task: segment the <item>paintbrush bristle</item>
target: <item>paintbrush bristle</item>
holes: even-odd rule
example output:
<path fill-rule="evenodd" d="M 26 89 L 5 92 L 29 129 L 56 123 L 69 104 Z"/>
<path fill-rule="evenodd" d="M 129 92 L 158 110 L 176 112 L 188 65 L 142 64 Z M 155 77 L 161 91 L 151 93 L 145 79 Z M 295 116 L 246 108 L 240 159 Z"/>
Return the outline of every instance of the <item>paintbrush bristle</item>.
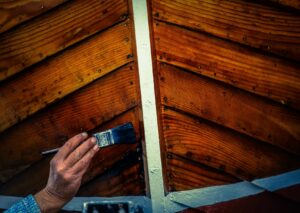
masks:
<path fill-rule="evenodd" d="M 121 125 L 116 127 L 112 129 L 106 130 L 106 131 L 94 134 L 94 136 L 97 140 L 97 144 L 101 147 L 104 147 L 109 146 L 115 144 L 127 144 L 136 143 L 136 140 L 134 128 L 131 122 Z"/>
<path fill-rule="evenodd" d="M 114 144 L 122 144 L 127 143 L 125 144 L 132 143 L 136 143 L 136 140 L 134 128 L 132 124 L 133 123 L 128 123 L 121 125 L 112 129 L 112 132 L 114 140 L 115 141 Z"/>

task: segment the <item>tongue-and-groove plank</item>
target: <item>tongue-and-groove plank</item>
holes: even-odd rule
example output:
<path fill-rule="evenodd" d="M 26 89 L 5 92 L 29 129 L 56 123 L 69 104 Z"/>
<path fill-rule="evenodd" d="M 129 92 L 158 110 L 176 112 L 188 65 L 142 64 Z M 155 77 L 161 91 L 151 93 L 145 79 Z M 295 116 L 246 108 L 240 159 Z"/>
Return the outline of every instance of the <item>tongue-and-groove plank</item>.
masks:
<path fill-rule="evenodd" d="M 127 195 L 125 196 L 136 195 L 145 195 L 144 184 L 144 180 L 143 182 L 144 176 L 140 174 L 142 174 L 142 165 L 136 156 L 132 155 L 131 159 L 126 159 L 119 161 L 117 165 L 112 169 L 107 171 L 102 175 L 89 182 L 85 185 L 82 186 L 77 195 L 78 196 L 108 196 L 106 197 L 115 196 L 122 196 Z"/>
<path fill-rule="evenodd" d="M 166 21 L 175 24 L 211 34 L 221 38 L 233 41 L 269 52 L 292 59 L 300 61 L 300 14 L 296 12 L 292 13 L 269 6 L 265 6 L 258 2 L 252 2 L 240 0 L 223 1 L 215 0 L 190 0 L 186 1 L 176 0 L 152 0 L 152 14 L 154 19 Z"/>
<path fill-rule="evenodd" d="M 178 155 L 207 166 L 226 173 L 243 180 L 251 180 L 258 178 L 266 177 L 289 171 L 300 167 L 300 158 L 274 146 L 258 141 L 244 135 L 209 122 L 205 120 L 192 117 L 172 110 L 165 107 L 162 112 L 162 119 L 164 131 L 163 135 L 165 143 L 166 151 Z M 192 175 L 185 175 L 186 182 L 192 179 Z M 168 158 L 167 161 L 167 168 L 171 166 L 174 171 L 177 168 L 168 164 Z M 186 164 L 176 164 L 177 167 L 186 167 Z M 196 172 L 191 170 L 191 173 Z M 171 177 L 176 179 L 177 177 Z"/>
<path fill-rule="evenodd" d="M 194 72 L 226 83 L 245 90 L 276 101 L 284 105 L 291 106 L 300 110 L 300 68 L 299 64 L 287 61 L 279 58 L 256 52 L 249 48 L 214 37 L 202 33 L 196 32 L 161 22 L 155 21 L 153 26 L 156 52 L 156 56 L 157 60 L 168 63 L 190 70 Z M 296 46 L 291 49 L 296 49 Z"/>
<path fill-rule="evenodd" d="M 0 194 L 19 196 L 25 196 L 29 194 L 33 194 L 37 192 L 42 189 L 45 185 L 47 181 L 49 169 L 49 163 L 53 155 L 41 158 L 22 172 L 18 173 L 11 179 L 5 183 L 0 186 Z M 105 172 L 109 171 L 112 166 L 126 158 L 131 153 L 137 153 L 137 148 L 140 144 L 133 144 L 129 145 L 125 144 L 126 145 L 118 145 L 101 149 L 99 151 L 94 158 L 88 170 L 83 179 L 83 186 L 88 187 L 90 181 L 91 181 L 96 177 L 102 179 L 100 180 L 109 182 L 111 180 L 107 179 L 103 180 L 102 176 Z M 91 131 L 102 131 L 130 121 L 132 122 L 136 132 L 136 135 L 138 142 L 141 134 L 140 131 L 138 113 L 138 108 L 134 108 L 115 117 L 104 123 L 99 121 L 99 125 Z M 99 191 L 98 195 L 104 192 L 103 196 L 112 193 L 111 189 L 103 187 L 107 190 Z M 81 192 L 88 196 L 88 190 L 82 190 Z M 126 195 L 126 190 L 123 190 L 124 194 L 122 195 Z M 122 174 L 122 169 L 118 169 Z M 136 187 L 141 186 L 141 183 Z M 55 144 L 57 142 L 51 141 Z M 118 192 L 122 194 L 122 191 Z M 119 180 L 116 176 L 115 178 Z"/>
<path fill-rule="evenodd" d="M 66 0 L 43 0 L 39 1 L 33 0 L 24 0 L 20 1 L 1 1 L 0 4 L 0 33 L 6 31 L 11 28 L 40 14 L 44 13 L 62 3 L 68 1 Z"/>
<path fill-rule="evenodd" d="M 163 104 L 194 115 L 214 122 L 268 143 L 272 144 L 295 154 L 300 155 L 300 125 L 299 121 L 300 117 L 299 112 L 292 110 L 268 100 L 219 82 L 167 64 L 158 63 L 158 74 L 160 90 L 160 99 Z"/>
<path fill-rule="evenodd" d="M 298 0 L 265 0 L 265 2 L 270 2 L 278 5 L 282 5 L 288 8 L 288 7 L 291 8 L 295 9 L 300 10 L 300 1 Z"/>
<path fill-rule="evenodd" d="M 127 18 L 128 12 L 128 2 L 125 0 L 114 0 L 106 1 L 92 0 L 88 1 L 74 0 L 65 3 L 64 5 L 41 16 L 12 30 L 0 35 L 0 81 L 5 79 L 44 59 L 44 58 L 54 54 L 79 41 L 89 36 L 107 28 Z"/>
<path fill-rule="evenodd" d="M 241 180 L 216 169 L 213 169 L 209 167 L 199 163 L 191 160 L 191 159 L 184 156 L 179 156 L 168 152 L 166 161 L 167 163 L 166 172 L 168 191 L 179 191 L 205 187 L 217 185 L 229 184 L 230 183 L 238 182 Z"/>
<path fill-rule="evenodd" d="M 51 58 L 45 63 L 41 63 L 35 66 L 22 75 L 17 76 L 10 80 L 3 83 L 0 87 L 0 95 L 1 99 L 0 106 L 0 132 L 17 123 L 48 105 L 58 100 L 110 72 L 133 60 L 133 58 L 127 56 L 132 54 L 132 44 L 129 21 L 125 21 L 103 32 L 92 37 L 88 40 L 83 42 L 79 45 L 76 45 L 58 55 Z"/>
<path fill-rule="evenodd" d="M 117 115 L 137 105 L 138 101 L 136 74 L 135 64 L 131 63 L 95 81 L 84 88 L 68 96 L 61 101 L 38 113 L 9 129 L 1 134 L 0 170 L 4 170 L 14 168 L 32 163 L 42 158 L 41 151 L 61 146 L 66 139 L 79 132 L 91 130 L 98 126 L 98 125 L 111 119 Z"/>

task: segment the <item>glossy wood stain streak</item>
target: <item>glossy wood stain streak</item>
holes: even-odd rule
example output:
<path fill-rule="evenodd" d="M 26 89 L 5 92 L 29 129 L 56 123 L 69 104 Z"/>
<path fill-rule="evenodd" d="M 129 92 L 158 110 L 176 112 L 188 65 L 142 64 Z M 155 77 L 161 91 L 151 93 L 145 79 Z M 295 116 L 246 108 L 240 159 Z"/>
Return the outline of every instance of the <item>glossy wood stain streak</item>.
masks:
<path fill-rule="evenodd" d="M 0 1 L 0 30 L 10 29 L 0 34 L 0 139 L 1 143 L 0 158 L 0 194 L 15 195 L 21 195 L 34 194 L 45 186 L 48 177 L 50 157 L 41 156 L 42 151 L 62 146 L 67 139 L 80 132 L 86 131 L 90 133 L 97 132 L 131 121 L 135 127 L 138 143 L 120 145 L 101 149 L 95 157 L 83 179 L 83 186 L 79 193 L 89 196 L 143 195 L 145 191 L 141 145 L 141 115 L 138 77 L 134 52 L 135 48 L 131 17 L 132 13 L 129 9 L 130 2 L 126 0 L 98 1 L 83 1 L 77 0 L 69 1 L 58 6 L 62 1 L 36 1 L 24 0 L 16 2 Z M 53 7 L 51 11 L 45 11 Z M 101 188 L 98 184 L 103 184 Z"/>
<path fill-rule="evenodd" d="M 252 50 L 208 35 L 195 32 L 160 22 L 155 21 L 154 26 L 154 36 L 156 47 L 156 56 L 157 60 L 161 61 L 181 67 L 202 75 L 227 83 L 234 86 L 276 101 L 284 105 L 288 105 L 300 110 L 300 65 L 295 63 L 288 62 L 282 59 L 255 52 Z"/>
<path fill-rule="evenodd" d="M 152 13 L 155 19 L 158 19 L 212 34 L 219 37 L 230 40 L 253 47 L 261 49 L 267 52 L 271 52 L 284 57 L 300 61 L 300 13 L 291 13 L 271 7 L 262 5 L 258 3 L 254 3 L 240 0 L 221 1 L 215 0 L 190 0 L 186 1 L 176 0 L 153 0 L 152 3 L 153 8 Z"/>
<path fill-rule="evenodd" d="M 114 169 L 108 171 L 104 174 L 99 177 L 96 177 L 93 181 L 89 182 L 86 186 L 82 186 L 79 191 L 77 196 L 122 196 L 127 195 L 125 196 L 136 195 L 142 195 L 145 193 L 143 189 L 143 176 L 141 176 L 142 166 L 136 157 L 132 157 L 133 159 L 121 161 Z"/>
<path fill-rule="evenodd" d="M 4 184 L 0 185 L 0 193 L 7 195 L 15 195 L 24 196 L 28 194 L 33 194 L 37 192 L 42 189 L 45 185 L 47 180 L 49 169 L 49 163 L 52 157 L 53 156 L 47 156 L 49 157 L 44 157 L 39 160 L 21 173 L 14 174 L 15 176 Z M 83 179 L 83 183 L 84 187 L 80 192 L 88 194 L 88 190 L 87 189 L 90 181 L 97 177 L 101 180 L 104 185 L 110 182 L 110 179 L 106 179 L 102 177 L 113 165 L 119 165 L 117 162 L 123 159 L 124 155 L 128 155 L 130 153 L 136 153 L 136 149 L 139 144 L 133 144 L 131 145 L 120 145 L 106 148 L 99 150 L 92 162 L 88 170 Z M 141 138 L 140 137 L 140 132 L 138 118 L 137 114 L 139 109 L 135 108 L 129 111 L 118 116 L 103 124 L 104 123 L 98 122 L 102 126 L 98 126 L 91 131 L 102 131 L 111 128 L 129 121 L 130 120 L 133 124 L 137 135 L 137 139 Z M 98 192 L 99 196 L 102 192 L 104 197 L 109 194 L 113 195 L 112 193 L 113 189 L 108 188 L 104 186 L 103 190 Z M 113 191 L 126 196 L 126 189 L 122 191 L 115 190 Z M 143 190 L 136 186 L 137 190 Z M 78 133 L 74 131 L 71 135 L 76 133 Z M 130 187 L 127 187 L 131 190 L 134 190 Z M 116 178 L 118 181 L 118 177 L 113 177 Z"/>
<path fill-rule="evenodd" d="M 29 164 L 41 159 L 41 151 L 61 146 L 65 142 L 67 138 L 79 132 L 93 129 L 102 123 L 108 121 L 119 114 L 137 105 L 138 103 L 135 78 L 136 73 L 133 64 L 129 64 L 103 77 L 92 83 L 83 89 L 70 95 L 55 105 L 42 112 L 35 115 L 5 132 L 0 135 L 1 139 L 0 170 L 10 169 Z"/>
<path fill-rule="evenodd" d="M 62 3 L 68 1 L 66 0 L 42 0 L 38 1 L 34 0 L 24 0 L 20 1 L 1 1 L 0 4 L 0 33 L 6 31 L 11 28 L 17 25 L 38 15 L 46 12 L 50 9 Z"/>
<path fill-rule="evenodd" d="M 169 152 L 167 154 L 167 165 L 166 170 L 167 174 L 168 188 L 169 191 L 176 191 L 187 190 L 204 187 L 227 184 L 237 182 L 240 180 L 223 172 L 216 169 L 214 170 L 191 160 L 190 158 L 183 156 L 178 156 Z M 170 127 L 167 123 L 163 128 L 169 129 Z M 170 151 L 172 149 L 166 148 Z M 167 147 L 171 146 L 167 144 Z"/>
<path fill-rule="evenodd" d="M 152 17 L 153 53 L 158 101 L 161 106 L 159 110 L 159 117 L 161 124 L 161 147 L 165 157 L 163 162 L 167 191 L 177 191 L 222 184 L 269 176 L 300 168 L 300 72 L 300 14 L 296 11 L 300 1 L 288 0 L 272 0 L 256 1 L 234 0 L 223 1 L 215 0 L 152 0 L 150 4 Z M 209 208 L 204 211 L 210 212 Z"/>
<path fill-rule="evenodd" d="M 87 41 L 73 48 L 67 50 L 43 63 L 41 63 L 31 69 L 26 73 L 6 82 L 0 86 L 0 96 L 1 100 L 0 105 L 0 132 L 17 123 L 55 101 L 56 101 L 82 87 L 125 64 L 133 60 L 133 58 L 127 55 L 132 55 L 130 26 L 128 20 L 107 30 L 93 37 Z"/>
<path fill-rule="evenodd" d="M 300 133 L 299 112 L 294 111 L 246 92 L 218 82 L 169 65 L 160 63 L 158 67 L 160 83 L 161 101 L 163 104 L 214 122 L 237 131 L 279 147 L 293 153 L 300 155 Z"/>
<path fill-rule="evenodd" d="M 5 79 L 10 76 L 21 71 L 25 68 L 42 60 L 46 57 L 52 55 L 81 40 L 93 34 L 109 27 L 127 18 L 128 12 L 128 6 L 127 1 L 123 0 L 101 1 L 96 0 L 86 1 L 75 0 L 64 3 L 64 7 L 59 7 L 55 10 L 49 12 L 13 30 L 1 35 L 0 44 L 0 81 Z"/>
<path fill-rule="evenodd" d="M 244 136 L 233 131 L 212 124 L 204 120 L 198 119 L 168 109 L 163 111 L 164 138 L 166 145 L 166 151 L 177 155 L 182 156 L 213 168 L 227 173 L 243 180 L 251 180 L 257 178 L 266 177 L 298 168 L 300 165 L 300 158 L 283 151 L 273 146 L 268 145 Z M 176 167 L 186 167 L 186 164 L 177 164 Z M 192 179 L 189 174 L 188 179 Z M 167 159 L 167 167 L 169 166 Z"/>

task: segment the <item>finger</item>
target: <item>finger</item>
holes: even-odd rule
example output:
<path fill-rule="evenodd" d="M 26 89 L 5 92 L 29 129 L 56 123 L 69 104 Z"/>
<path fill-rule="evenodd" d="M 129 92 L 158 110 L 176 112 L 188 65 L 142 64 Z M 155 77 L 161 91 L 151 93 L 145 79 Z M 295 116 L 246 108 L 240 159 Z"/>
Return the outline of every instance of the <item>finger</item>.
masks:
<path fill-rule="evenodd" d="M 81 142 L 86 139 L 88 135 L 87 134 L 85 131 L 84 133 L 83 133 L 76 135 L 68 140 L 59 150 L 56 157 L 60 159 L 66 159 L 70 153 L 72 153 Z"/>
<path fill-rule="evenodd" d="M 70 154 L 65 161 L 65 165 L 69 167 L 71 167 L 78 161 L 83 158 L 83 157 L 88 151 L 94 147 L 96 143 L 96 139 L 93 137 L 92 137 L 85 141 Z"/>
<path fill-rule="evenodd" d="M 94 145 L 93 148 L 88 151 L 83 157 L 83 158 L 78 161 L 73 167 L 74 174 L 75 173 L 81 173 L 83 175 L 86 171 L 91 161 L 94 156 L 98 151 L 99 150 L 99 146 L 98 145 Z"/>

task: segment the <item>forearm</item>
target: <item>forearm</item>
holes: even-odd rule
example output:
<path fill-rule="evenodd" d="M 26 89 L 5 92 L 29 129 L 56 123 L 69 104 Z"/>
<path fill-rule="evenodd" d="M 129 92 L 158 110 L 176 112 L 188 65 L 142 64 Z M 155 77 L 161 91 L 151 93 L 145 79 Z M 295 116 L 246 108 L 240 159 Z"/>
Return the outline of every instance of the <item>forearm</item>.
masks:
<path fill-rule="evenodd" d="M 77 192 L 80 186 L 83 174 L 85 173 L 93 157 L 99 149 L 95 138 L 91 138 L 87 139 L 87 133 L 81 133 L 68 140 L 63 147 L 61 147 L 50 163 L 50 172 L 47 185 L 44 189 L 37 193 L 34 197 L 30 195 L 16 204 L 8 210 L 9 213 L 20 212 L 26 212 L 34 213 L 38 212 L 47 213 L 58 212 Z"/>
<path fill-rule="evenodd" d="M 58 212 L 62 207 L 66 204 L 67 200 L 61 199 L 56 196 L 55 196 L 49 192 L 45 189 L 43 189 L 34 196 L 36 201 L 38 204 L 42 213 Z"/>

